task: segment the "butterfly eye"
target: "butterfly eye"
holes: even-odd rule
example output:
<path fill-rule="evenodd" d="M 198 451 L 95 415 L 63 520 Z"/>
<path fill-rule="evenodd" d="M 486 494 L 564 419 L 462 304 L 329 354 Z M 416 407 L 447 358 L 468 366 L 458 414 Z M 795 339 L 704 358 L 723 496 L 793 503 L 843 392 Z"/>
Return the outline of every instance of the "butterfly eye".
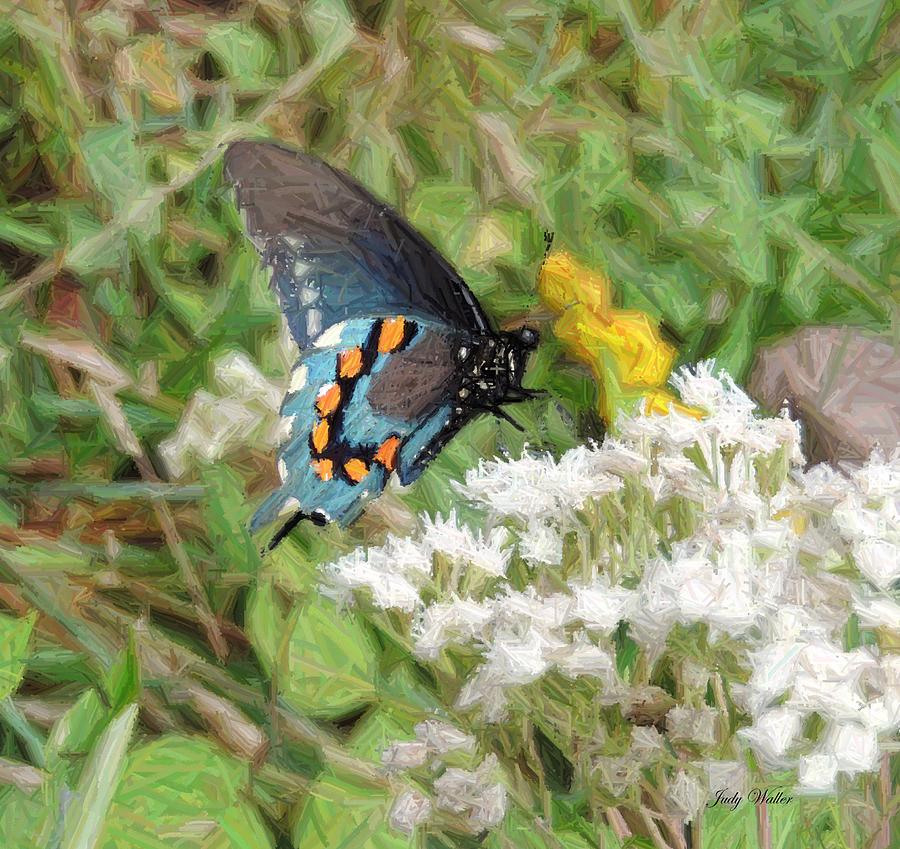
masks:
<path fill-rule="evenodd" d="M 539 336 L 537 332 L 531 328 L 527 327 L 522 327 L 518 332 L 518 340 L 522 346 L 528 349 L 532 349 L 536 347 L 539 341 Z"/>

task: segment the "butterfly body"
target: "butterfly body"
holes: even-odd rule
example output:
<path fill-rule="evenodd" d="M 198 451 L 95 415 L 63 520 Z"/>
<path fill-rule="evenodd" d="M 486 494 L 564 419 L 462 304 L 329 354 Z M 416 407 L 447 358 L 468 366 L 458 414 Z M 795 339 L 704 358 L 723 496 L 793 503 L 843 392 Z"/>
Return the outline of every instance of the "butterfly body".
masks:
<path fill-rule="evenodd" d="M 235 185 L 246 228 L 272 272 L 272 282 L 300 352 L 282 408 L 285 438 L 277 462 L 283 486 L 263 503 L 251 523 L 253 531 L 276 520 L 294 523 L 298 517 L 349 524 L 396 471 L 402 484 L 413 482 L 451 437 L 480 411 L 498 411 L 500 404 L 529 397 L 520 386 L 527 356 L 538 340 L 534 332 L 524 328 L 518 333 L 494 333 L 469 289 L 437 251 L 390 208 L 380 203 L 350 178 L 317 159 L 270 144 L 240 142 L 226 153 L 226 173 Z"/>

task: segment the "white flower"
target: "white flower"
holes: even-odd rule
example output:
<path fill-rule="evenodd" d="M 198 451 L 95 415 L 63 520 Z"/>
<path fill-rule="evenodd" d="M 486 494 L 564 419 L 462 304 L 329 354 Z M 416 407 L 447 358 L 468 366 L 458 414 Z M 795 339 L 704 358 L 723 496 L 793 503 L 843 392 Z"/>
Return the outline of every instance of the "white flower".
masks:
<path fill-rule="evenodd" d="M 455 560 L 473 564 L 491 575 L 501 576 L 505 573 L 512 552 L 510 548 L 504 548 L 509 538 L 507 530 L 499 527 L 491 530 L 486 539 L 480 532 L 476 534 L 466 526 L 458 523 L 455 511 L 451 511 L 446 520 L 440 517 L 431 520 L 426 516 L 423 522 L 422 543 L 433 551 L 438 551 Z"/>
<path fill-rule="evenodd" d="M 669 710 L 666 717 L 666 729 L 670 737 L 674 740 L 682 740 L 711 745 L 716 742 L 716 722 L 718 715 L 717 711 L 710 707 L 692 708 L 677 706 Z"/>
<path fill-rule="evenodd" d="M 663 737 L 654 726 L 633 726 L 631 730 L 631 752 L 640 763 L 651 763 L 664 750 Z"/>
<path fill-rule="evenodd" d="M 669 782 L 665 797 L 671 807 L 672 812 L 688 821 L 692 820 L 700 813 L 705 801 L 705 792 L 701 783 L 683 770 L 679 770 L 673 780 Z"/>
<path fill-rule="evenodd" d="M 676 456 L 660 456 L 657 461 L 659 471 L 665 483 L 658 500 L 662 500 L 671 495 L 677 495 L 698 503 L 702 504 L 709 491 L 708 481 L 698 473 L 698 467 L 694 462 L 682 455 Z M 693 418 L 684 417 L 695 423 Z"/>
<path fill-rule="evenodd" d="M 267 380 L 251 361 L 245 353 L 238 351 L 229 351 L 218 358 L 214 364 L 214 382 L 218 390 L 224 395 L 240 399 L 246 402 L 256 402 L 262 409 L 275 415 L 279 413 L 284 393 L 282 388 Z"/>
<path fill-rule="evenodd" d="M 849 476 L 823 465 L 803 472 L 797 424 L 786 417 L 760 419 L 750 398 L 709 362 L 692 371 L 682 370 L 672 378 L 686 402 L 708 411 L 702 420 L 681 413 L 623 416 L 615 439 L 565 452 L 559 459 L 529 451 L 520 458 L 482 461 L 455 490 L 483 516 L 466 527 L 452 511 L 447 518 L 423 519 L 409 536 L 389 536 L 382 546 L 356 551 L 326 567 L 331 592 L 346 598 L 363 589 L 377 606 L 407 612 L 415 655 L 422 661 L 441 661 L 441 676 L 461 672 L 452 685 L 458 710 L 473 710 L 476 723 L 501 723 L 514 704 L 517 716 L 543 702 L 527 702 L 543 677 L 556 670 L 540 698 L 558 698 L 561 676 L 599 680 L 598 706 L 619 704 L 628 711 L 643 703 L 638 686 L 619 679 L 611 636 L 623 622 L 642 653 L 638 669 L 652 669 L 659 659 L 679 670 L 685 703 L 667 712 L 667 736 L 683 756 L 684 742 L 713 748 L 729 727 L 718 710 L 691 701 L 706 692 L 712 669 L 742 665 L 745 685 L 729 675 L 729 693 L 752 718 L 752 726 L 739 732 L 766 768 L 796 767 L 803 792 L 832 792 L 837 775 L 870 771 L 878 759 L 878 735 L 891 735 L 900 725 L 900 660 L 867 647 L 844 652 L 840 644 L 854 610 L 862 627 L 900 630 L 900 606 L 890 592 L 900 575 L 900 451 L 888 461 L 876 455 Z M 502 818 L 506 791 L 483 775 L 476 794 L 471 772 L 447 770 L 439 804 L 467 818 L 475 831 Z M 670 764 L 655 729 L 634 728 L 626 756 L 599 757 L 596 744 L 587 752 L 607 788 L 624 794 L 639 779 L 642 766 Z M 434 718 L 416 727 L 417 740 L 397 744 L 384 755 L 386 767 L 421 765 L 456 748 L 474 751 L 474 738 Z M 700 784 L 686 767 L 670 780 L 668 804 L 686 818 L 697 812 Z M 710 635 L 701 669 L 673 638 L 672 627 L 699 625 Z M 705 762 L 713 789 L 737 790 L 747 782 L 739 766 Z M 826 733 L 810 755 L 811 740 L 799 745 L 804 721 L 813 712 L 826 721 Z M 568 703 L 558 701 L 559 722 L 574 722 Z M 453 567 L 433 575 L 434 554 Z M 563 552 L 565 533 L 579 544 Z"/>
<path fill-rule="evenodd" d="M 383 752 L 381 757 L 382 763 L 388 770 L 402 770 L 413 769 L 425 764 L 427 760 L 428 750 L 427 744 L 419 740 L 394 743 Z"/>
<path fill-rule="evenodd" d="M 603 472 L 598 465 L 599 451 L 583 446 L 567 452 L 558 464 L 550 455 L 525 455 L 519 460 L 501 460 L 481 461 L 477 469 L 467 471 L 465 484 L 456 488 L 468 499 L 485 504 L 497 515 L 514 517 L 525 523 L 536 521 L 557 521 L 566 513 L 580 508 L 587 499 L 615 491 L 620 485 L 618 481 Z"/>
<path fill-rule="evenodd" d="M 731 793 L 736 792 L 742 795 L 746 792 L 748 780 L 747 767 L 739 761 L 722 761 L 710 759 L 702 762 L 706 772 L 709 791 L 714 794 L 720 790 L 726 790 Z"/>
<path fill-rule="evenodd" d="M 747 686 L 747 696 L 748 706 L 755 715 L 790 688 L 796 676 L 800 658 L 806 646 L 803 642 L 791 640 L 779 640 L 768 645 L 751 654 L 750 662 L 753 667 L 753 672 Z"/>
<path fill-rule="evenodd" d="M 389 823 L 392 828 L 404 834 L 411 835 L 416 827 L 428 821 L 432 810 L 432 804 L 424 795 L 414 790 L 404 790 L 395 800 L 389 815 Z"/>
<path fill-rule="evenodd" d="M 418 587 L 409 581 L 399 570 L 393 571 L 384 561 L 384 551 L 379 549 L 357 549 L 328 566 L 325 571 L 331 589 L 338 591 L 364 589 L 371 592 L 374 604 L 381 609 L 397 609 L 411 613 L 422 604 Z M 325 590 L 326 595 L 335 594 Z"/>
<path fill-rule="evenodd" d="M 556 528 L 544 522 L 532 522 L 519 536 L 518 548 L 521 555 L 526 561 L 533 565 L 540 564 L 557 565 L 561 562 L 563 553 L 563 538 Z"/>
<path fill-rule="evenodd" d="M 787 708 L 779 707 L 766 712 L 757 718 L 753 726 L 737 732 L 749 742 L 766 763 L 774 765 L 780 764 L 799 733 L 801 725 L 801 712 Z"/>
<path fill-rule="evenodd" d="M 506 687 L 489 674 L 485 674 L 485 669 L 483 665 L 476 674 L 467 680 L 459 694 L 455 707 L 460 710 L 466 710 L 477 705 L 485 722 L 490 723 L 500 723 L 506 716 L 507 700 Z"/>
<path fill-rule="evenodd" d="M 217 397 L 204 390 L 197 390 L 187 404 L 174 434 L 159 443 L 158 448 L 170 474 L 176 478 L 184 476 L 195 460 L 200 459 L 208 463 L 217 461 L 236 445 L 241 443 L 260 421 L 261 416 L 237 400 Z"/>
<path fill-rule="evenodd" d="M 574 605 L 573 616 L 582 622 L 587 630 L 609 635 L 616 628 L 621 620 L 626 618 L 637 602 L 637 594 L 633 591 L 624 588 L 611 586 L 606 577 L 600 577 L 591 584 L 586 586 L 573 583 L 569 585 L 574 597 Z"/>
<path fill-rule="evenodd" d="M 857 541 L 853 544 L 854 561 L 861 573 L 877 587 L 882 590 L 888 590 L 900 577 L 900 543 L 885 539 L 868 538 Z"/>
<path fill-rule="evenodd" d="M 892 498 L 872 501 L 857 491 L 851 489 L 834 509 L 832 514 L 835 525 L 842 536 L 848 540 L 860 542 L 867 540 L 879 540 L 888 538 L 898 530 L 897 501 Z"/>
<path fill-rule="evenodd" d="M 263 376 L 245 353 L 231 350 L 214 361 L 212 386 L 218 394 L 202 390 L 195 392 L 187 404 L 174 434 L 159 443 L 158 449 L 170 474 L 177 478 L 184 476 L 197 459 L 209 463 L 218 461 L 239 446 L 252 444 L 273 449 L 281 440 L 279 411 L 284 391 Z"/>
<path fill-rule="evenodd" d="M 382 549 L 385 567 L 401 573 L 411 578 L 427 578 L 431 576 L 433 564 L 432 552 L 420 542 L 407 537 L 398 537 L 392 534 L 387 539 Z"/>
<path fill-rule="evenodd" d="M 894 499 L 900 495 L 900 451 L 895 449 L 890 459 L 885 461 L 884 453 L 876 448 L 864 465 L 853 472 L 852 477 L 854 484 L 865 497 Z"/>
<path fill-rule="evenodd" d="M 791 499 L 794 503 L 815 505 L 821 510 L 832 509 L 847 496 L 847 478 L 832 466 L 826 463 L 821 463 L 814 466 L 805 472 L 801 470 L 794 470 L 793 477 L 800 486 L 799 491 L 793 493 Z"/>
<path fill-rule="evenodd" d="M 590 676 L 600 678 L 610 685 L 615 685 L 618 681 L 615 671 L 615 662 L 610 654 L 592 643 L 584 632 L 579 632 L 572 643 L 553 653 L 552 658 L 562 672 L 569 677 Z"/>
<path fill-rule="evenodd" d="M 474 832 L 492 828 L 502 822 L 506 812 L 507 801 L 505 788 L 501 783 L 490 781 L 497 768 L 497 758 L 491 753 L 474 772 L 451 767 L 433 783 L 437 794 L 436 805 L 440 809 L 467 816 L 468 824 Z"/>
<path fill-rule="evenodd" d="M 447 723 L 437 720 L 427 720 L 415 725 L 415 732 L 418 740 L 425 744 L 429 752 L 439 755 L 445 755 L 449 752 L 459 750 L 474 753 L 476 742 L 474 737 Z"/>
<path fill-rule="evenodd" d="M 495 636 L 486 654 L 486 662 L 478 674 L 499 684 L 525 684 L 534 680 L 544 673 L 551 665 L 547 655 L 552 651 L 561 648 L 565 643 L 536 628 L 532 628 L 522 635 L 508 633 Z"/>
<path fill-rule="evenodd" d="M 601 446 L 599 452 L 595 453 L 594 463 L 604 472 L 624 477 L 641 475 L 648 471 L 649 462 L 643 453 L 633 449 L 626 441 L 608 437 Z M 612 486 L 608 491 L 615 491 L 619 486 L 611 481 Z M 561 465 L 567 464 L 568 454 L 561 460 Z M 602 494 L 598 492 L 594 494 Z"/>
<path fill-rule="evenodd" d="M 480 640 L 483 628 L 489 623 L 493 616 L 493 604 L 483 604 L 465 599 L 455 599 L 447 603 L 436 603 L 426 608 L 414 627 L 413 632 L 416 654 L 420 657 L 428 659 L 436 659 L 443 647 L 450 643 L 463 643 L 475 640 Z"/>
<path fill-rule="evenodd" d="M 574 601 L 570 595 L 558 593 L 541 597 L 532 586 L 522 593 L 507 589 L 505 594 L 494 599 L 495 618 L 497 622 L 512 625 L 518 624 L 527 627 L 535 626 L 545 630 L 558 630 L 573 619 Z"/>
<path fill-rule="evenodd" d="M 832 727 L 826 739 L 824 749 L 834 757 L 837 763 L 837 769 L 851 777 L 859 773 L 872 771 L 877 768 L 879 753 L 877 735 L 875 729 L 859 724 L 850 722 Z"/>
<path fill-rule="evenodd" d="M 715 364 L 711 359 L 697 364 L 693 368 L 685 366 L 675 371 L 670 378 L 670 383 L 679 393 L 683 402 L 688 405 L 706 409 L 714 419 L 717 415 L 728 415 L 743 422 L 750 421 L 756 405 L 736 383 L 726 371 L 720 369 L 715 375 Z"/>
<path fill-rule="evenodd" d="M 859 690 L 859 683 L 862 675 L 877 668 L 877 660 L 863 648 L 849 652 L 843 652 L 824 642 L 816 642 L 806 646 L 798 656 L 797 674 L 793 683 L 791 697 L 787 704 L 804 712 L 815 711 L 838 720 L 851 719 L 863 708 L 864 703 Z"/>
<path fill-rule="evenodd" d="M 859 593 L 854 598 L 854 608 L 859 618 L 860 625 L 869 628 L 885 627 L 895 631 L 900 631 L 900 605 L 887 596 L 878 596 Z"/>
<path fill-rule="evenodd" d="M 708 685 L 711 674 L 709 670 L 703 666 L 688 659 L 681 665 L 680 677 L 685 687 L 697 691 L 705 693 Z"/>
<path fill-rule="evenodd" d="M 824 752 L 820 752 L 800 758 L 798 768 L 799 789 L 803 792 L 810 794 L 829 794 L 834 792 L 838 769 L 838 762 L 833 755 Z"/>
<path fill-rule="evenodd" d="M 644 444 L 651 443 L 663 451 L 674 454 L 674 456 L 660 456 L 657 460 L 670 459 L 676 462 L 680 459 L 680 451 L 704 438 L 705 432 L 704 425 L 693 416 L 682 413 L 676 409 L 672 409 L 666 414 L 648 413 L 645 401 L 642 405 L 643 414 L 636 416 L 620 416 L 616 423 L 617 430 L 626 441 Z M 688 461 L 691 466 L 696 475 L 696 465 Z"/>
<path fill-rule="evenodd" d="M 866 704 L 856 717 L 862 724 L 880 734 L 894 734 L 900 727 L 900 691 L 895 690 L 875 699 Z"/>

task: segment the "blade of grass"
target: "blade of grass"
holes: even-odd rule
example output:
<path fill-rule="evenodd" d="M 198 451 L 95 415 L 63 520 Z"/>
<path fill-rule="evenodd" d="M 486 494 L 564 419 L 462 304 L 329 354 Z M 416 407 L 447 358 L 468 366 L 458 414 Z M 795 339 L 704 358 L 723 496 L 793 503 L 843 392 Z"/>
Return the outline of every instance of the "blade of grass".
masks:
<path fill-rule="evenodd" d="M 169 506 L 163 498 L 153 497 L 151 501 L 170 551 L 178 566 L 187 591 L 196 607 L 209 643 L 218 658 L 223 661 L 229 653 L 229 646 L 223 635 L 218 622 L 210 607 L 204 586 L 186 553 Z M 127 420 L 121 406 L 112 391 L 91 380 L 90 388 L 103 416 L 122 450 L 132 457 L 142 477 L 150 483 L 157 484 L 161 482 L 139 440 Z"/>
<path fill-rule="evenodd" d="M 98 741 L 91 758 L 80 778 L 77 793 L 81 805 L 69 805 L 60 849 L 95 849 L 99 846 L 106 818 L 115 792 L 124 771 L 126 754 L 138 713 L 138 706 L 134 704 L 124 709 L 108 726 Z"/>

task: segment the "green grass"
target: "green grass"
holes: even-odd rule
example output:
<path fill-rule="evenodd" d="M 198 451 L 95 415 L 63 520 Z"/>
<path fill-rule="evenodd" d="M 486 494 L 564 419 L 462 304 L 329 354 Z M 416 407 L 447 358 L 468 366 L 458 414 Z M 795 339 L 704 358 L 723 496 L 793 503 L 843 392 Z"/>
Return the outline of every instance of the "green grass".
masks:
<path fill-rule="evenodd" d="M 194 462 L 180 480 L 169 481 L 158 451 L 198 389 L 213 390 L 214 362 L 228 351 L 242 350 L 274 381 L 286 375 L 276 305 L 221 176 L 221 145 L 237 138 L 272 137 L 327 157 L 401 210 L 456 264 L 498 326 L 541 325 L 546 329 L 531 381 L 548 394 L 519 412 L 526 434 L 486 419 L 466 429 L 402 501 L 410 512 L 450 506 L 448 481 L 483 456 L 529 443 L 559 451 L 600 433 L 589 373 L 565 361 L 534 290 L 545 237 L 611 276 L 618 305 L 648 312 L 677 340 L 680 363 L 712 356 L 742 380 L 759 345 L 801 326 L 834 322 L 897 332 L 898 170 L 896 20 L 883 0 L 772 0 L 768 2 L 389 2 L 329 0 L 71 4 L 5 0 L 0 33 L 0 602 L 12 617 L 39 611 L 30 640 L 20 619 L 0 658 L 0 758 L 24 765 L 17 782 L 0 769 L 0 842 L 9 847 L 379 847 L 406 845 L 381 825 L 386 787 L 374 768 L 379 744 L 403 735 L 432 696 L 404 680 L 403 650 L 363 621 L 339 617 L 315 596 L 315 564 L 384 531 L 386 513 L 373 512 L 356 529 L 305 532 L 263 563 L 243 525 L 269 481 L 270 450 L 246 443 L 210 468 Z M 813 802 L 771 816 L 771 847 L 874 847 L 886 812 L 875 791 L 859 786 L 833 804 Z M 561 801 L 553 841 L 525 829 L 533 846 L 618 845 L 607 824 L 565 815 Z M 749 807 L 738 816 L 703 821 L 702 846 L 757 846 L 757 825 Z M 352 653 L 353 675 L 338 711 L 316 710 L 336 653 Z M 389 727 L 371 731 L 345 714 L 392 704 Z M 514 823 L 488 845 L 522 846 Z M 66 807 L 73 792 L 88 808 L 80 818 Z M 348 804 L 354 813 L 329 832 Z"/>

